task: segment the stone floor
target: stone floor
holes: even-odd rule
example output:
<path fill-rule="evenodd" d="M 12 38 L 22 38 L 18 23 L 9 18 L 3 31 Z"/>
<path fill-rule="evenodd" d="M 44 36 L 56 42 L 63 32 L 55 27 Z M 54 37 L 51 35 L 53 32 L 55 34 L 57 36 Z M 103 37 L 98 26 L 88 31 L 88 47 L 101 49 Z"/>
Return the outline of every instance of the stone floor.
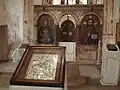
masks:
<path fill-rule="evenodd" d="M 97 70 L 96 66 L 92 65 L 82 65 L 70 63 L 67 63 L 66 67 L 67 66 L 66 70 L 67 68 L 67 85 L 68 89 L 66 90 L 120 90 L 120 85 L 116 86 L 102 86 L 99 81 L 100 77 L 100 73 L 99 70 Z M 9 84 L 10 78 L 11 78 L 16 66 L 17 66 L 17 64 L 12 62 L 7 62 L 9 63 L 4 64 L 6 63 L 0 63 L 0 90 L 9 90 L 8 87 L 9 89 Z"/>
<path fill-rule="evenodd" d="M 100 84 L 100 70 L 96 67 L 98 66 L 92 65 L 81 65 L 73 63 L 67 63 L 67 84 L 68 90 L 120 90 L 120 85 L 116 86 L 104 86 Z"/>

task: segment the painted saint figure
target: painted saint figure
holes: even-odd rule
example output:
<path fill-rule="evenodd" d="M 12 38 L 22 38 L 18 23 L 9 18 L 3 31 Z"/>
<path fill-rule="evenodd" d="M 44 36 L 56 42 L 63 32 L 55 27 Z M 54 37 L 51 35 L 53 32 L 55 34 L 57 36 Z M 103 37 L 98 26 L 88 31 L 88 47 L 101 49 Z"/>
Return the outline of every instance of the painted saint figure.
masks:
<path fill-rule="evenodd" d="M 53 44 L 54 43 L 53 34 L 52 28 L 49 26 L 49 20 L 46 18 L 43 19 L 43 24 L 40 28 L 38 32 L 39 35 L 38 36 L 41 36 L 41 33 L 42 35 L 42 37 L 41 38 L 37 37 L 40 39 L 38 39 L 38 43 L 49 44 Z M 40 32 L 42 31 L 42 33 Z"/>
<path fill-rule="evenodd" d="M 94 20 L 93 20 L 91 15 L 90 15 L 88 20 L 87 23 L 87 27 L 88 37 L 87 41 L 88 39 L 88 44 L 97 44 L 98 42 L 98 33 L 95 28 L 94 24 Z"/>

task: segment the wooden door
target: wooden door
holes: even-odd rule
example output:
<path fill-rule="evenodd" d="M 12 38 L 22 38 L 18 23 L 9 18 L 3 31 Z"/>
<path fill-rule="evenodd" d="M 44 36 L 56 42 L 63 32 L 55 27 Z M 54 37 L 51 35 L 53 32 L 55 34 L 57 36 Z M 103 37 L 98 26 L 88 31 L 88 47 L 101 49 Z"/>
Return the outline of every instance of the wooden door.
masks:
<path fill-rule="evenodd" d="M 4 26 L 0 26 L 0 60 L 8 60 L 8 41 L 7 30 L 7 26 L 5 24 Z"/>

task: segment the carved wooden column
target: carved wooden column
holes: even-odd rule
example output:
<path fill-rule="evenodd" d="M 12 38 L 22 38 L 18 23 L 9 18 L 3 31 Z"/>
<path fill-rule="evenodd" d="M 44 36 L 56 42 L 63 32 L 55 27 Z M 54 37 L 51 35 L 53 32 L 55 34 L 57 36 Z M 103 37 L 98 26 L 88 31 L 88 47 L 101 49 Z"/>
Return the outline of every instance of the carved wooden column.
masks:
<path fill-rule="evenodd" d="M 60 34 L 59 25 L 55 25 L 56 33 L 56 43 L 57 45 L 60 39 Z"/>
<path fill-rule="evenodd" d="M 77 62 L 79 57 L 79 48 L 80 50 L 79 43 L 79 38 L 80 28 L 81 26 L 80 25 L 76 25 L 76 33 L 75 37 L 76 45 L 76 57 L 74 58 L 76 58 L 75 62 Z"/>
<path fill-rule="evenodd" d="M 93 0 L 87 0 L 88 5 L 89 4 L 93 4 Z"/>
<path fill-rule="evenodd" d="M 65 0 L 61 0 L 61 5 L 64 5 L 65 4 Z"/>
<path fill-rule="evenodd" d="M 79 4 L 79 0 L 76 0 L 76 4 L 78 5 Z"/>

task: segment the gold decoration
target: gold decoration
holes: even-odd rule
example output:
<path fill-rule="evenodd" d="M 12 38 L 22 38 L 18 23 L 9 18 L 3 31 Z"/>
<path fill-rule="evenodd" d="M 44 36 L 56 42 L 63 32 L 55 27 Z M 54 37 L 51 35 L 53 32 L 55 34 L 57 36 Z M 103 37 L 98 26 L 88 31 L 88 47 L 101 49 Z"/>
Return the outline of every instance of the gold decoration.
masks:
<path fill-rule="evenodd" d="M 25 79 L 35 79 L 50 80 L 55 80 L 56 66 L 57 68 L 58 55 L 56 54 L 33 54 L 32 58 L 31 59 L 30 63 L 27 70 Z"/>

